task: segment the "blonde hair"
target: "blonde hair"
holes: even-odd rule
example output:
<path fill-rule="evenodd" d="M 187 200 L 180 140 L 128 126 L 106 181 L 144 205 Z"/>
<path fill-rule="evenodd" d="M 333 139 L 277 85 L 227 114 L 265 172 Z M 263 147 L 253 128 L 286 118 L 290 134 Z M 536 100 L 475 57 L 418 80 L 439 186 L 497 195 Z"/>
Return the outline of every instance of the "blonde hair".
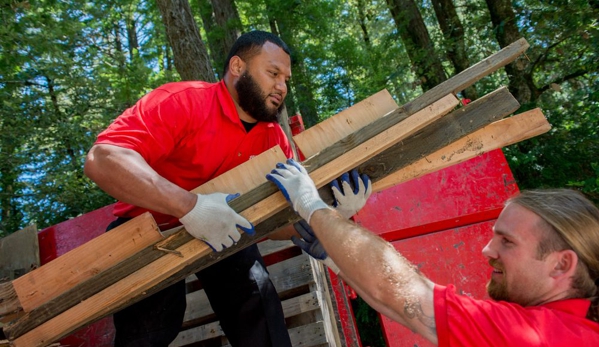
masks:
<path fill-rule="evenodd" d="M 589 319 L 599 322 L 599 302 L 597 297 L 599 290 L 599 209 L 580 192 L 567 189 L 546 189 L 544 190 L 535 190 L 523 191 L 518 195 L 508 200 L 506 204 L 515 203 L 533 212 L 543 219 L 549 230 L 556 231 L 545 233 L 547 237 L 540 242 L 538 249 L 539 257 L 542 258 L 549 253 L 568 249 L 573 250 L 577 255 L 579 260 L 573 280 L 572 286 L 574 297 L 591 299 L 592 304 L 587 315 Z"/>

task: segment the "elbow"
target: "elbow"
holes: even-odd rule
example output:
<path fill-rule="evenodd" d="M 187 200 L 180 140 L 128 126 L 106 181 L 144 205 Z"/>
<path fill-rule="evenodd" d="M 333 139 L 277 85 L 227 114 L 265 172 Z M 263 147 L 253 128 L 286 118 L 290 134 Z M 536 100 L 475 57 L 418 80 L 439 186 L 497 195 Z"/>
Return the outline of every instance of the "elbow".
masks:
<path fill-rule="evenodd" d="M 98 162 L 100 159 L 101 153 L 98 153 L 101 151 L 97 145 L 94 145 L 87 154 L 85 160 L 83 170 L 85 175 L 93 181 L 96 181 L 98 170 L 100 166 Z"/>

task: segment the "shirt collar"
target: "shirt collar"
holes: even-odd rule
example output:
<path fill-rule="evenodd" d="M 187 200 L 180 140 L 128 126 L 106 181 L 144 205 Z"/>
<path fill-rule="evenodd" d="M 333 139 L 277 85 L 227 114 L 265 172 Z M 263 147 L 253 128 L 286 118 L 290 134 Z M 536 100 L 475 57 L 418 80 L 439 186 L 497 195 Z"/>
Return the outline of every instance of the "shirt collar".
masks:
<path fill-rule="evenodd" d="M 557 310 L 577 316 L 586 317 L 589 308 L 591 303 L 588 299 L 567 299 L 565 300 L 561 300 L 550 302 L 540 306 L 552 309 Z"/>

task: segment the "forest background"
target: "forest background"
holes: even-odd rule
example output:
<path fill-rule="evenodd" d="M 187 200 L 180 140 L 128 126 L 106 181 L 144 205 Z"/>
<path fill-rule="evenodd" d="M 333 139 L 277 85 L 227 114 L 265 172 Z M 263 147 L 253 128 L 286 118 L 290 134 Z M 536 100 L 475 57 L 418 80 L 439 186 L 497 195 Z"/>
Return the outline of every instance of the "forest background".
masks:
<path fill-rule="evenodd" d="M 386 87 L 400 105 L 522 37 L 532 45 L 524 57 L 459 94 L 460 98 L 473 100 L 505 84 L 522 105 L 517 113 L 540 106 L 553 127 L 548 134 L 502 149 L 521 188 L 554 187 L 574 187 L 599 203 L 599 0 L 416 0 L 191 0 L 0 0 L 0 238 L 33 222 L 40 229 L 115 202 L 82 174 L 84 158 L 99 132 L 124 110 L 156 86 L 172 81 L 197 79 L 215 81 L 221 78 L 226 53 L 237 36 L 254 28 L 278 33 L 292 50 L 293 73 L 286 105 L 289 115 L 301 113 L 307 128 Z"/>

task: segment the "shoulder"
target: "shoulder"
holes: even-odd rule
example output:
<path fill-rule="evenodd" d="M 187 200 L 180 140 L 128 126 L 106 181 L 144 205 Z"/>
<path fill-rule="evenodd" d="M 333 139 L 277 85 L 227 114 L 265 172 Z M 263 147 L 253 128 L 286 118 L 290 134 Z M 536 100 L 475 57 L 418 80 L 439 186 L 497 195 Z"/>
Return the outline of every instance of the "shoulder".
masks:
<path fill-rule="evenodd" d="M 439 346 L 455 345 L 474 346 L 482 346 L 481 341 L 493 341 L 498 345 L 525 345 L 530 346 L 553 345 L 563 345 L 562 342 L 579 340 L 581 336 L 590 336 L 595 339 L 599 339 L 599 325 L 586 319 L 583 315 L 543 306 L 523 307 L 517 304 L 502 301 L 480 300 L 464 295 L 458 295 L 452 285 L 447 287 L 435 286 L 435 316 L 439 341 Z M 528 331 L 527 335 L 521 332 Z"/>

